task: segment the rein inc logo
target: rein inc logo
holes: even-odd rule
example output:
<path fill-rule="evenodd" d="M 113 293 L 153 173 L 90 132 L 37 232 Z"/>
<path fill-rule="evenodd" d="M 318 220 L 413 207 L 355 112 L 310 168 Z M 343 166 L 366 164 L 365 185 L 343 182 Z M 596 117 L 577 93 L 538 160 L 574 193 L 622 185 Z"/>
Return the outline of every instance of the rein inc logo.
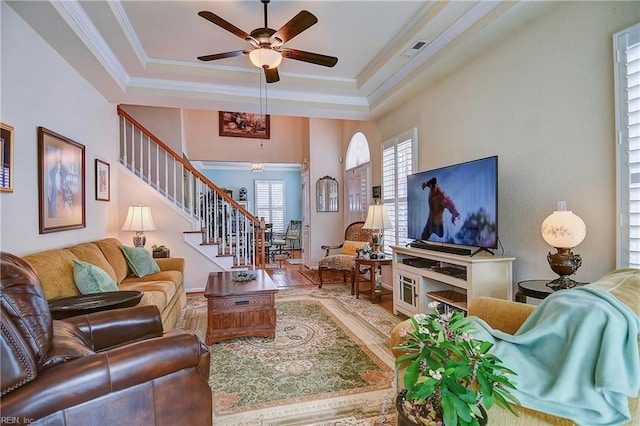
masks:
<path fill-rule="evenodd" d="M 0 424 L 13 424 L 20 425 L 33 423 L 35 419 L 27 417 L 9 416 L 1 416 L 0 419 Z"/>

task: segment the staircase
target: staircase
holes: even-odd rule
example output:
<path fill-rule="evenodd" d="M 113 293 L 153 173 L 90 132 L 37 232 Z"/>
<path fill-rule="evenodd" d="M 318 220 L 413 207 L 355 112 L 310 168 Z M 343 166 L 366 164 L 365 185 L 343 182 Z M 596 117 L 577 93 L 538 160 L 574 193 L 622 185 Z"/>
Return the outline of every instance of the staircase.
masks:
<path fill-rule="evenodd" d="M 252 269 L 265 267 L 265 224 L 250 213 L 204 176 L 185 159 L 175 152 L 118 106 L 117 111 L 120 118 L 120 163 L 189 217 L 198 231 L 188 231 L 184 233 L 187 243 L 226 269 Z"/>

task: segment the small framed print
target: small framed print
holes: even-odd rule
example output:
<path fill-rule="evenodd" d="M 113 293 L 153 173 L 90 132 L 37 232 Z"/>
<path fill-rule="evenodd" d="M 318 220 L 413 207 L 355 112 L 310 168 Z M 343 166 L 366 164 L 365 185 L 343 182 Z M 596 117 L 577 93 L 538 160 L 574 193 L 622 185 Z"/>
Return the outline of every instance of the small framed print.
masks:
<path fill-rule="evenodd" d="M 110 164 L 96 158 L 95 163 L 95 199 L 99 201 L 110 201 Z"/>
<path fill-rule="evenodd" d="M 380 199 L 381 197 L 381 186 L 373 186 L 372 189 L 372 197 L 375 199 Z"/>
<path fill-rule="evenodd" d="M 39 234 L 83 228 L 86 226 L 85 197 L 85 146 L 43 127 L 38 127 L 38 164 L 39 216 Z"/>
<path fill-rule="evenodd" d="M 0 123 L 0 192 L 13 192 L 13 138 L 14 128 L 4 123 Z"/>

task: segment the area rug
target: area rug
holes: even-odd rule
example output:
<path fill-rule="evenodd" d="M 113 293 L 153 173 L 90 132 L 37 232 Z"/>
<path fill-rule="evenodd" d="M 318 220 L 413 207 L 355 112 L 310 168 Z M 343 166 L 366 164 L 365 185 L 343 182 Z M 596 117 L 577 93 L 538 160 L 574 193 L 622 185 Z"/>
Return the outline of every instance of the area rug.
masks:
<path fill-rule="evenodd" d="M 336 271 L 324 271 L 323 274 L 323 284 L 332 284 L 345 283 L 344 276 L 342 272 Z M 319 271 L 316 269 L 306 269 L 299 271 L 304 277 L 308 279 L 314 284 L 318 285 L 320 282 L 319 275 Z M 350 287 L 350 278 L 347 273 L 347 283 Z M 358 278 L 362 281 L 364 280 L 363 276 Z M 365 280 L 368 282 L 368 279 Z"/>
<path fill-rule="evenodd" d="M 391 330 L 400 320 L 379 306 L 353 297 L 344 285 L 327 285 L 321 289 L 304 287 L 279 290 L 276 297 L 277 326 L 275 339 L 250 338 L 231 339 L 211 346 L 210 386 L 212 387 L 215 425 L 358 425 L 391 424 L 396 420 L 393 405 L 394 390 L 393 360 L 388 343 Z M 206 303 L 203 297 L 190 297 L 176 326 L 195 333 L 203 340 L 206 330 Z"/>

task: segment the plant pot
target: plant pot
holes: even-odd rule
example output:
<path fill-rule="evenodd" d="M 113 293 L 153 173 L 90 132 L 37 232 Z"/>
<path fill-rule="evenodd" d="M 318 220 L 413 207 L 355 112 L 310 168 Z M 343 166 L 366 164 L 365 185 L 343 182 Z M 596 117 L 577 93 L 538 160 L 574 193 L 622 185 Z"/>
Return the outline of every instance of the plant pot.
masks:
<path fill-rule="evenodd" d="M 399 392 L 396 398 L 395 405 L 397 413 L 397 425 L 400 426 L 422 426 L 422 425 L 411 420 L 404 412 L 402 407 L 404 402 L 406 398 L 406 389 Z M 480 426 L 486 426 L 488 422 L 488 416 L 485 409 L 480 404 L 479 408 L 482 414 L 482 417 L 477 419 Z"/>

